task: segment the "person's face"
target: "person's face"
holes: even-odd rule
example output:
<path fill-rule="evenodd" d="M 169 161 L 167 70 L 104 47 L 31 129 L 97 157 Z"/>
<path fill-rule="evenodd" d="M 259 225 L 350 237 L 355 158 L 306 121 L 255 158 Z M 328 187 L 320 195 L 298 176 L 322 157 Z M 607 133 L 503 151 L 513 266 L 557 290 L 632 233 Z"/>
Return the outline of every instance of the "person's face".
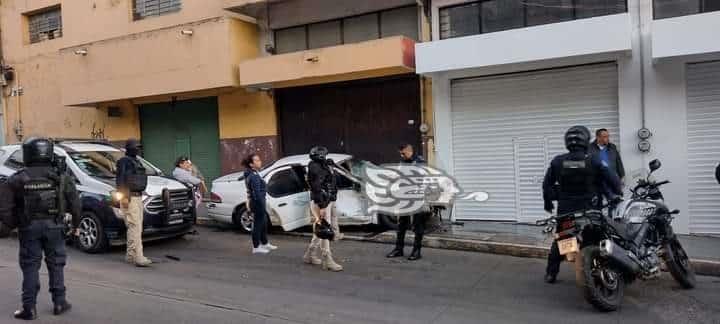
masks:
<path fill-rule="evenodd" d="M 251 166 L 254 170 L 258 170 L 261 169 L 262 165 L 262 162 L 259 156 L 254 156 L 253 159 Z"/>
<path fill-rule="evenodd" d="M 183 169 L 190 171 L 192 168 L 192 164 L 188 161 L 183 161 L 185 162 L 181 162 L 180 167 Z"/>
<path fill-rule="evenodd" d="M 404 160 L 408 160 L 412 159 L 413 155 L 414 155 L 414 151 L 412 147 L 407 147 L 399 151 L 400 153 L 401 158 Z"/>
<path fill-rule="evenodd" d="M 601 132 L 600 133 L 597 137 L 597 141 L 599 145 L 607 145 L 609 142 L 609 133 L 605 131 Z"/>

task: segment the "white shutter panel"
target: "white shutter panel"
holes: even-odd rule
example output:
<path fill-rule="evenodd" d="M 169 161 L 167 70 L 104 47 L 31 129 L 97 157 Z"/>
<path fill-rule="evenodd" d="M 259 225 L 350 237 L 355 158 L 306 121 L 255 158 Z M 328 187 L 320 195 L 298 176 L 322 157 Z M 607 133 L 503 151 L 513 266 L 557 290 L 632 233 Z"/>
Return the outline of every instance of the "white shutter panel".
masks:
<path fill-rule="evenodd" d="M 714 176 L 715 168 L 720 161 L 720 61 L 707 63 L 689 64 L 687 70 L 687 104 L 688 168 L 690 232 L 694 234 L 720 234 L 720 187 Z"/>
<path fill-rule="evenodd" d="M 563 137 L 565 130 L 574 125 L 585 125 L 593 132 L 599 128 L 607 128 L 616 144 L 618 133 L 618 77 L 616 64 L 612 63 L 460 80 L 452 81 L 452 117 L 454 174 L 464 191 L 484 191 L 489 193 L 491 199 L 482 203 L 456 201 L 456 218 L 469 220 L 528 221 L 544 216 L 543 206 L 541 202 L 542 179 L 551 158 L 565 151 Z M 542 166 L 538 165 L 539 157 L 545 160 Z"/>

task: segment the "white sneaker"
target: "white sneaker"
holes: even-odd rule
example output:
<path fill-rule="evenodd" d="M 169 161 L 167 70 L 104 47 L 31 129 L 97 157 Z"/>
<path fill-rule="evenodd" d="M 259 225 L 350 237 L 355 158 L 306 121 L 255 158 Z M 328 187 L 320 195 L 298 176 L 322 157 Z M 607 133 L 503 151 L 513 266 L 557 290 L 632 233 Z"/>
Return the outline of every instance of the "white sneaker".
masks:
<path fill-rule="evenodd" d="M 271 251 L 267 249 L 261 246 L 257 248 L 253 248 L 252 251 L 253 254 L 266 254 L 270 252 Z"/>
<path fill-rule="evenodd" d="M 262 245 L 260 247 L 268 250 L 271 251 L 278 249 L 278 247 L 273 245 L 269 243 L 268 244 Z"/>

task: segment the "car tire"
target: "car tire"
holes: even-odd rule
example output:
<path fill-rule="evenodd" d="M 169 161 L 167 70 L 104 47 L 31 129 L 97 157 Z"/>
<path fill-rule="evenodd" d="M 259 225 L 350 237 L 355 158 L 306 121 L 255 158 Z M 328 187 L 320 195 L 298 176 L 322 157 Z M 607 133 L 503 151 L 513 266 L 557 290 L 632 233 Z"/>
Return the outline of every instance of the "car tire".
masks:
<path fill-rule="evenodd" d="M 233 227 L 245 233 L 251 233 L 252 229 L 252 215 L 248 213 L 247 209 L 244 204 L 236 208 L 234 214 L 233 212 L 232 219 Z"/>
<path fill-rule="evenodd" d="M 388 230 L 392 230 L 394 231 L 398 229 L 398 221 L 397 217 L 383 214 L 379 214 L 378 217 L 378 221 L 379 225 L 383 227 L 383 229 Z"/>
<path fill-rule="evenodd" d="M 108 242 L 104 230 L 104 225 L 96 214 L 89 211 L 84 211 L 81 216 L 79 230 L 80 228 L 80 235 L 75 238 L 75 246 L 82 251 L 88 253 L 97 253 L 104 252 L 108 246 Z"/>
<path fill-rule="evenodd" d="M 9 236 L 12 231 L 11 229 L 2 223 L 0 223 L 0 238 L 5 238 Z"/>

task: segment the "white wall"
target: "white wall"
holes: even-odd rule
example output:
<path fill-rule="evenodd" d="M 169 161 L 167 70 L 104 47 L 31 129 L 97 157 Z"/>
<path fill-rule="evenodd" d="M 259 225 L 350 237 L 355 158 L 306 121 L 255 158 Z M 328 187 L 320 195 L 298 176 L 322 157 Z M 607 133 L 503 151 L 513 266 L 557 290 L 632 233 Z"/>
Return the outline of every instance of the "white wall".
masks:
<path fill-rule="evenodd" d="M 652 55 L 654 59 L 659 59 L 716 52 L 720 52 L 720 41 L 718 41 L 720 30 L 720 12 L 710 12 L 701 14 L 657 20 L 653 21 L 652 26 Z"/>
<path fill-rule="evenodd" d="M 450 98 L 450 83 L 453 78 L 512 72 L 611 60 L 617 60 L 619 71 L 619 81 L 620 147 L 627 172 L 647 166 L 648 162 L 658 157 L 664 165 L 656 174 L 657 179 L 666 179 L 672 182 L 663 189 L 669 207 L 680 209 L 682 213 L 675 219 L 674 227 L 678 233 L 689 233 L 688 196 L 687 149 L 685 65 L 689 62 L 695 62 L 699 57 L 706 59 L 712 55 L 682 57 L 653 62 L 651 31 L 653 21 L 651 1 L 637 0 L 628 0 L 631 34 L 632 52 L 631 56 L 617 56 L 611 59 L 605 54 L 591 55 L 569 58 L 559 58 L 538 62 L 529 62 L 429 74 L 433 80 L 433 101 L 435 109 L 436 141 L 436 150 L 438 166 L 453 174 L 452 133 Z M 645 125 L 654 134 L 650 141 L 653 147 L 649 153 L 641 153 L 637 148 L 638 141 L 637 132 L 642 126 L 641 91 L 643 85 L 645 90 Z M 464 1 L 448 0 L 433 1 L 433 30 L 434 40 L 438 37 L 437 8 Z M 641 79 L 641 64 L 644 64 L 644 83 Z M 641 43 L 643 50 L 642 55 L 640 49 Z"/>
<path fill-rule="evenodd" d="M 627 13 L 618 14 L 510 30 L 442 40 L 417 44 L 416 49 L 416 71 L 421 74 L 443 71 L 452 71 L 471 68 L 478 68 L 550 60 L 558 58 L 579 57 L 598 54 L 620 54 L 631 49 L 630 32 L 630 19 Z M 439 14 L 434 14 L 434 20 Z"/>

